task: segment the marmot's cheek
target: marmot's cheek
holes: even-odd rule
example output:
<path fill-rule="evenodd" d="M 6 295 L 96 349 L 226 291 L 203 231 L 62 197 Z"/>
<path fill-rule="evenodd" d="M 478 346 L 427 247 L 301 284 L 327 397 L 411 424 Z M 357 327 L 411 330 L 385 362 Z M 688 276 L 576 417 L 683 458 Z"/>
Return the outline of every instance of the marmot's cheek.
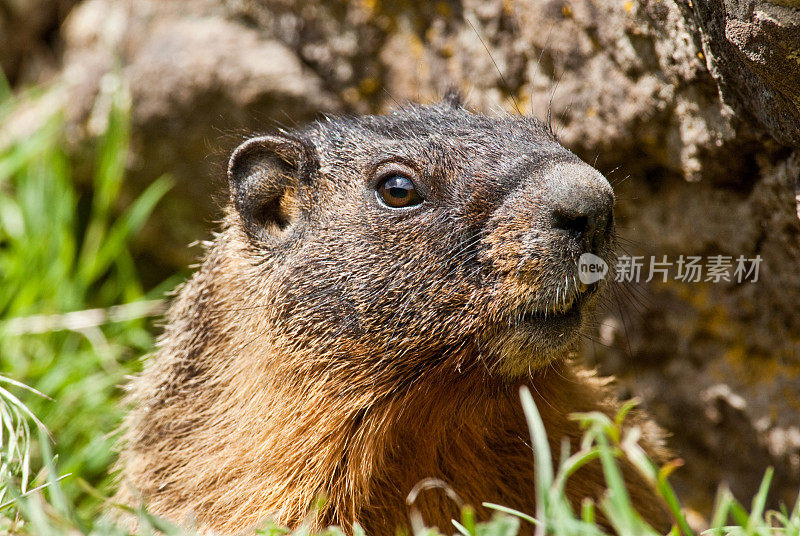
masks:
<path fill-rule="evenodd" d="M 546 367 L 555 359 L 563 358 L 579 339 L 592 298 L 598 291 L 599 285 L 582 285 L 578 277 L 576 255 L 563 243 L 563 237 L 547 237 L 546 246 L 539 250 L 530 248 L 527 255 L 519 255 L 520 248 L 515 248 L 516 258 L 507 254 L 511 248 L 500 245 L 487 251 L 486 258 L 491 257 L 505 272 L 496 271 L 497 280 L 486 287 L 487 297 L 484 323 L 493 327 L 482 334 L 482 338 L 493 356 L 493 370 L 502 375 L 513 376 Z"/>

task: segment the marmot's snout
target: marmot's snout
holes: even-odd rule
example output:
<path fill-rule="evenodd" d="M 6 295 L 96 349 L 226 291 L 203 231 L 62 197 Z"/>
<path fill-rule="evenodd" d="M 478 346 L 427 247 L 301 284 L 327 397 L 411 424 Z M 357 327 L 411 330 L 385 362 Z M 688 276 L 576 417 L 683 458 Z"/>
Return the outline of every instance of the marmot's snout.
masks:
<path fill-rule="evenodd" d="M 613 209 L 614 199 L 613 192 L 608 182 L 602 174 L 585 164 L 580 164 L 562 164 L 553 171 L 551 183 L 547 189 L 546 201 L 549 205 L 551 220 L 553 229 L 564 234 L 577 243 L 582 253 L 603 254 L 613 239 Z"/>
<path fill-rule="evenodd" d="M 537 360 L 544 363 L 552 356 L 559 355 L 576 340 L 602 285 L 598 282 L 586 284 L 581 281 L 579 271 L 582 256 L 589 252 L 608 263 L 612 262 L 615 238 L 613 215 L 614 196 L 610 185 L 603 175 L 587 164 L 571 156 L 548 165 L 527 166 L 508 177 L 516 183 L 514 189 L 493 212 L 488 223 L 482 259 L 499 277 L 499 284 L 494 287 L 494 298 L 490 307 L 491 315 L 501 319 L 500 340 L 506 356 L 523 355 L 520 359 L 504 359 L 501 366 L 508 371 L 526 370 L 529 365 L 524 349 L 533 349 Z"/>
<path fill-rule="evenodd" d="M 572 296 L 578 287 L 577 274 L 579 258 L 585 253 L 591 253 L 609 261 L 613 255 L 615 237 L 613 213 L 614 195 L 611 186 L 601 173 L 576 158 L 524 171 L 522 180 L 509 177 L 517 184 L 494 210 L 486 226 L 486 251 L 483 258 L 498 272 L 514 280 L 529 284 L 531 292 L 542 302 L 561 301 Z"/>

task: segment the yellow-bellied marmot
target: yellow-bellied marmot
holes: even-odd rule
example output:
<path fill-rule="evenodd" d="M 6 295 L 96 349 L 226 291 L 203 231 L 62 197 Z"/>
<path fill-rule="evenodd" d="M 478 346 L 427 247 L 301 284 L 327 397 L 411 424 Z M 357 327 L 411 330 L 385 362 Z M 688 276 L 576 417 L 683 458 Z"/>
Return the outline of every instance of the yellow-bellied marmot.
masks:
<path fill-rule="evenodd" d="M 445 481 L 484 518 L 483 500 L 534 513 L 533 458 L 517 390 L 522 383 L 532 386 L 555 453 L 565 437 L 576 444 L 581 430 L 566 415 L 578 411 L 616 411 L 601 383 L 565 358 L 574 348 L 600 284 L 584 285 L 578 280 L 577 259 L 587 251 L 611 261 L 613 244 L 612 191 L 604 176 L 562 147 L 540 121 L 525 117 L 488 117 L 470 112 L 452 98 L 437 106 L 410 106 L 388 115 L 324 120 L 302 129 L 248 140 L 234 152 L 229 165 L 231 207 L 198 272 L 179 289 L 157 352 L 131 387 L 135 407 L 126 422 L 121 491 L 132 502 L 142 497 L 152 512 L 177 520 L 192 517 L 203 530 L 227 534 L 253 526 L 268 517 L 291 527 L 307 516 L 317 497 L 327 498 L 316 519 L 317 525 L 360 523 L 370 536 L 388 536 L 407 521 L 406 495 L 421 479 L 432 477 Z M 654 493 L 628 467 L 625 474 L 639 510 L 660 529 L 669 528 L 668 516 Z M 440 490 L 427 490 L 415 502 L 425 521 L 446 530 L 458 507 Z M 599 465 L 584 468 L 567 486 L 571 499 L 600 495 L 605 486 Z"/>

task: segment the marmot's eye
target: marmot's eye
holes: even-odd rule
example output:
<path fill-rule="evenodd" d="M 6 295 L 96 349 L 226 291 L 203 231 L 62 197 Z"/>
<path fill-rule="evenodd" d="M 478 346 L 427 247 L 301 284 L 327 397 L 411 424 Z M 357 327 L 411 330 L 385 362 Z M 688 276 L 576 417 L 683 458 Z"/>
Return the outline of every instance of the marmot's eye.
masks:
<path fill-rule="evenodd" d="M 384 179 L 378 184 L 377 191 L 378 197 L 388 206 L 392 208 L 402 208 L 409 207 L 421 204 L 423 200 L 418 193 L 414 184 L 409 178 L 398 174 L 393 174 Z"/>

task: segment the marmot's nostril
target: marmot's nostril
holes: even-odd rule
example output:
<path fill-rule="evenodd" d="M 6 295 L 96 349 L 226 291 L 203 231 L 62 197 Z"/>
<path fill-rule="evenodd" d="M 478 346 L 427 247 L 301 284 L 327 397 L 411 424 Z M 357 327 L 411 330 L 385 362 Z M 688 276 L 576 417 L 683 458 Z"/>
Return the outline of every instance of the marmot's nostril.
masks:
<path fill-rule="evenodd" d="M 571 212 L 560 208 L 553 211 L 553 224 L 554 228 L 564 230 L 569 232 L 577 238 L 581 238 L 586 234 L 590 234 L 594 226 L 594 222 L 588 215 Z"/>
<path fill-rule="evenodd" d="M 571 206 L 557 206 L 552 212 L 553 228 L 567 232 L 575 239 L 583 243 L 588 251 L 595 251 L 601 248 L 607 238 L 608 231 L 611 225 L 612 217 L 611 203 L 599 202 L 595 203 L 580 199 Z"/>

